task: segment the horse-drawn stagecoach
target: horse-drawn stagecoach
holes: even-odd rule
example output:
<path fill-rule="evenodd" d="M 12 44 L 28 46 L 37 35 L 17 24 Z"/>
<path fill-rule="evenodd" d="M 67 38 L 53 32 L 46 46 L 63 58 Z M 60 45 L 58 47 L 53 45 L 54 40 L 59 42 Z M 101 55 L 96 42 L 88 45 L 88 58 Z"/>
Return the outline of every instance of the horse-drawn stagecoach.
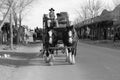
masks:
<path fill-rule="evenodd" d="M 44 57 L 46 62 L 50 64 L 51 65 L 53 65 L 54 57 L 54 53 L 58 51 L 58 50 L 62 50 L 62 52 L 66 54 L 66 61 L 70 63 L 71 64 L 75 64 L 75 60 L 76 52 L 77 41 L 75 37 L 76 35 L 76 33 L 74 28 L 71 24 L 70 26 L 70 23 L 67 12 L 65 12 L 57 13 L 57 18 L 55 18 L 54 11 L 54 9 L 52 8 L 50 9 L 49 18 L 47 14 L 44 14 L 43 19 L 43 45 L 44 52 L 43 52 L 45 56 Z M 59 45 L 61 44 L 62 46 Z"/>

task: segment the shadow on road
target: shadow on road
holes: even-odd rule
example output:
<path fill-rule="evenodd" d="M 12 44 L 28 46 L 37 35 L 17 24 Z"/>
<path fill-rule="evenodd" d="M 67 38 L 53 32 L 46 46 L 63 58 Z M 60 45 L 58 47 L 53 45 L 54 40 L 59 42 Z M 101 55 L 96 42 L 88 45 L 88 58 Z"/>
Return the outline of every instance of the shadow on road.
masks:
<path fill-rule="evenodd" d="M 0 65 L 9 66 L 18 67 L 33 66 L 48 66 L 48 63 L 45 63 L 44 58 L 43 60 L 42 55 L 34 54 L 35 53 L 31 54 L 11 54 L 9 58 L 0 58 Z M 55 59 L 54 63 L 54 66 L 65 65 L 70 65 L 66 62 L 65 61 L 65 56 L 63 55 L 59 55 L 58 57 L 56 54 L 55 58 L 57 57 L 57 59 Z"/>

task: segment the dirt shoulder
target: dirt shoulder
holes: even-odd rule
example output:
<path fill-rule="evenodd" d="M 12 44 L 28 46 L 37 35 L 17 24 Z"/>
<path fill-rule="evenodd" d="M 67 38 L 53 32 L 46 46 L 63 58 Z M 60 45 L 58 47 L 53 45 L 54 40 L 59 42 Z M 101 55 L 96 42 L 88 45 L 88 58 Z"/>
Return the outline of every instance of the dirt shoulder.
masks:
<path fill-rule="evenodd" d="M 42 48 L 42 43 L 29 43 L 31 44 L 21 45 L 13 45 L 13 49 L 11 50 L 9 45 L 0 45 L 0 52 L 21 52 L 26 53 L 24 52 L 29 53 L 35 53 L 36 51 L 36 53 L 40 51 Z"/>
<path fill-rule="evenodd" d="M 34 44 L 33 42 L 32 44 L 22 45 L 14 45 L 14 49 L 12 50 L 9 49 L 9 46 L 5 45 L 1 45 L 0 48 L 0 56 L 5 56 L 2 54 L 9 54 L 9 57 L 0 57 L 0 80 L 12 80 L 12 79 L 14 75 L 18 69 L 20 67 L 18 67 L 19 65 L 28 64 L 29 59 L 31 59 L 37 56 L 37 53 L 40 53 L 40 50 L 42 46 L 40 43 Z M 28 60 L 23 60 L 26 59 Z"/>

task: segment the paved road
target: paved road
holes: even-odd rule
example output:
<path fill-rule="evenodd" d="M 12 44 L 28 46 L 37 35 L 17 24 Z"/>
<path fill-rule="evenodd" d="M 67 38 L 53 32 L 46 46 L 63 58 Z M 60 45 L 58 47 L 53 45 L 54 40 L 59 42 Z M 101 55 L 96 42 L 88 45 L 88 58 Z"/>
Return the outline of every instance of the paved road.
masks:
<path fill-rule="evenodd" d="M 65 62 L 65 59 L 64 55 L 60 55 L 57 57 L 56 58 L 55 65 L 53 66 L 47 66 L 42 59 L 43 58 L 39 58 L 29 59 L 30 60 L 22 59 L 25 60 L 23 65 L 23 63 L 22 62 L 19 66 L 17 70 L 14 74 L 14 75 L 11 80 L 120 80 L 120 51 L 116 50 L 109 49 L 107 48 L 103 48 L 94 46 L 86 45 L 88 44 L 79 43 L 78 45 L 78 49 L 76 61 L 77 61 L 76 65 L 69 65 L 69 64 Z"/>

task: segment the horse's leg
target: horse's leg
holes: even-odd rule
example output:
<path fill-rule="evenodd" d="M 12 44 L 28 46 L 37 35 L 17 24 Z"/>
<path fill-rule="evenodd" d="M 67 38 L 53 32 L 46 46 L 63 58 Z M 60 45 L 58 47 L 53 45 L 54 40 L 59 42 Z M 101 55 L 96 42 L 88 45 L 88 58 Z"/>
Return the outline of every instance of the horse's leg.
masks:
<path fill-rule="evenodd" d="M 77 48 L 77 42 L 76 40 L 73 44 L 72 53 L 72 64 L 75 64 L 75 60 Z"/>
<path fill-rule="evenodd" d="M 69 52 L 68 56 L 69 60 L 69 63 L 72 63 L 72 49 L 68 48 L 68 52 Z"/>
<path fill-rule="evenodd" d="M 66 58 L 66 62 L 70 61 L 69 60 L 69 52 L 67 47 L 65 47 Z"/>
<path fill-rule="evenodd" d="M 53 65 L 54 57 L 54 50 L 50 50 L 50 56 L 49 54 L 50 59 L 49 64 L 51 67 Z"/>
<path fill-rule="evenodd" d="M 51 56 L 53 62 L 55 59 L 54 54 L 54 50 L 51 51 Z"/>
<path fill-rule="evenodd" d="M 70 63 L 75 64 L 75 54 L 73 54 L 72 57 L 72 62 Z"/>
<path fill-rule="evenodd" d="M 68 53 L 68 59 L 70 64 L 75 64 L 75 55 L 74 48 L 69 48 L 68 51 L 69 55 Z"/>
<path fill-rule="evenodd" d="M 51 50 L 47 49 L 45 51 L 45 62 L 48 63 L 50 62 L 50 51 Z"/>
<path fill-rule="evenodd" d="M 66 51 L 67 51 L 66 54 L 67 52 L 66 61 L 69 62 L 71 64 L 75 64 L 75 56 L 73 52 L 73 49 L 71 48 L 67 48 Z"/>
<path fill-rule="evenodd" d="M 72 54 L 71 55 L 72 61 L 71 59 L 71 64 L 75 64 L 75 52 L 76 54 L 75 50 L 76 52 L 75 48 L 72 48 L 72 52 L 71 50 Z"/>

